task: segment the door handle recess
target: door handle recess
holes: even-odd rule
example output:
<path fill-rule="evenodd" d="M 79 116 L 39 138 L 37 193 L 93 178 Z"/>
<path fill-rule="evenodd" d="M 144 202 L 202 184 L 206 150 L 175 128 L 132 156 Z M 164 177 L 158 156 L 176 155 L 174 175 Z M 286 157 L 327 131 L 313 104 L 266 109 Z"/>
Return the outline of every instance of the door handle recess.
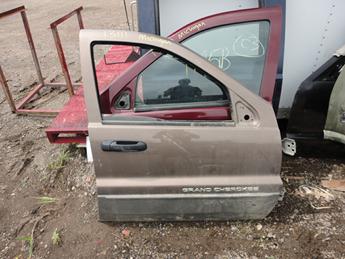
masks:
<path fill-rule="evenodd" d="M 134 152 L 145 151 L 147 148 L 147 144 L 141 141 L 133 141 L 113 140 L 106 140 L 101 143 L 101 147 L 103 151 L 110 152 Z"/>

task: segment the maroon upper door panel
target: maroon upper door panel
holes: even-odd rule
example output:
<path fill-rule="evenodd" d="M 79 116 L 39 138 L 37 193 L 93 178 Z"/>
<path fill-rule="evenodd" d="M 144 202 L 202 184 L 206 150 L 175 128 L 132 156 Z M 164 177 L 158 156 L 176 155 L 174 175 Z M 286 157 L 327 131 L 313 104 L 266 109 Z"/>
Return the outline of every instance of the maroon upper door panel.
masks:
<path fill-rule="evenodd" d="M 246 23 L 256 21 L 269 21 L 269 35 L 266 50 L 266 57 L 259 95 L 268 101 L 272 102 L 280 50 L 280 45 L 282 21 L 281 22 L 282 16 L 280 7 L 273 7 L 269 8 L 260 8 L 244 10 L 226 12 L 209 16 L 193 22 L 178 30 L 169 36 L 170 39 L 182 43 L 196 34 L 218 27 L 231 24 Z"/>

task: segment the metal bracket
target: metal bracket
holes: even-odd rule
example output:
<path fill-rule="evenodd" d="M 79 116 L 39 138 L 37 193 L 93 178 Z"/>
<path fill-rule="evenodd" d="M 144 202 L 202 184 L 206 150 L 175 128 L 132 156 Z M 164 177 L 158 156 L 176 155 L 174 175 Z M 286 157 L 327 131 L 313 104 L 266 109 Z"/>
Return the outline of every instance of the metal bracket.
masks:
<path fill-rule="evenodd" d="M 297 148 L 296 141 L 293 139 L 288 138 L 284 138 L 282 141 L 282 149 L 283 153 L 290 156 L 294 156 L 296 154 Z"/>
<path fill-rule="evenodd" d="M 135 31 L 135 27 L 134 14 L 134 6 L 138 5 L 137 4 L 137 3 L 136 1 L 132 1 L 130 2 L 131 18 L 132 26 L 132 30 Z"/>
<path fill-rule="evenodd" d="M 123 0 L 123 4 L 125 12 L 127 25 L 128 25 L 128 29 L 134 31 L 135 31 L 134 13 L 134 6 L 138 4 L 137 3 L 135 0 L 130 2 L 129 4 L 130 6 L 131 24 L 130 24 L 128 11 L 127 8 L 127 4 L 126 0 Z"/>

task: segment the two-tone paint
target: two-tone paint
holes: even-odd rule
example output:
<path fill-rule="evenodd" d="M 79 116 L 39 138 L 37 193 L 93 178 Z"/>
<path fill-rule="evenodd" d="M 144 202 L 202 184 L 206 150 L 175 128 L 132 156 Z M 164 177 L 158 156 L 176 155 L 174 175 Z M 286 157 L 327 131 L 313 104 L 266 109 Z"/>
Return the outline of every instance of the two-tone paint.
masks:
<path fill-rule="evenodd" d="M 236 24 L 245 22 L 266 21 L 270 21 L 270 31 L 267 48 L 266 58 L 264 67 L 259 95 L 269 102 L 272 102 L 275 88 L 275 78 L 277 71 L 280 50 L 281 28 L 281 9 L 278 7 L 261 8 L 246 10 L 226 12 L 206 17 L 193 22 L 187 25 L 170 35 L 169 39 L 183 44 L 184 41 L 197 34 L 214 28 L 232 24 Z M 162 56 L 159 53 L 150 51 L 136 62 L 117 78 L 105 89 L 100 93 L 102 111 L 105 113 L 116 113 L 128 116 L 134 115 L 137 116 L 147 116 L 147 112 L 136 112 L 134 108 L 136 79 L 139 74 L 159 58 Z M 190 109 L 182 109 L 163 111 L 150 111 L 149 116 L 164 119 L 178 119 L 182 120 L 187 118 L 196 120 L 231 119 L 228 105 L 221 107 L 211 107 L 207 109 L 201 108 L 200 109 L 194 108 L 192 112 Z M 131 94 L 131 109 L 127 110 L 117 110 L 113 108 L 118 97 L 125 91 Z M 148 43 L 151 36 L 145 36 Z"/>

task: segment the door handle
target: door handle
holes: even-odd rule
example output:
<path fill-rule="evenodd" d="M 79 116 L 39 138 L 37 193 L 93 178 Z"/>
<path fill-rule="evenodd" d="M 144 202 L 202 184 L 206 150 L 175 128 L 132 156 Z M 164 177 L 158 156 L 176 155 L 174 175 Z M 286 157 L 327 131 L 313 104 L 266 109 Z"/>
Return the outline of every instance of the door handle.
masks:
<path fill-rule="evenodd" d="M 147 144 L 141 141 L 133 141 L 113 140 L 106 140 L 101 143 L 101 147 L 103 151 L 110 152 L 134 152 L 145 151 L 147 148 Z"/>

